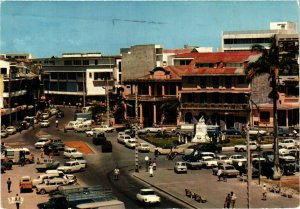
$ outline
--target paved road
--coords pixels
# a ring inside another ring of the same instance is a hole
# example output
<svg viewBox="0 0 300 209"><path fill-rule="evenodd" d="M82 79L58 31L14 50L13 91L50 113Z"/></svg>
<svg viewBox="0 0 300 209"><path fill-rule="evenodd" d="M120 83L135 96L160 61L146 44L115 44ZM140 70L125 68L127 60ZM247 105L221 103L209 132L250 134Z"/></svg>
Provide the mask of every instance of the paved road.
<svg viewBox="0 0 300 209"><path fill-rule="evenodd" d="M144 171L137 173L132 173L133 176L166 193L184 202L194 208L222 208L225 200L226 194L232 191L237 194L236 208L247 208L247 192L246 182L242 182L235 178L229 178L227 182L217 181L217 177L212 175L211 169L193 170L188 170L187 174L174 174L172 163L168 166L160 167L154 173L154 177L150 177L149 174ZM268 193L268 197L267 201L260 200L262 199L261 187L257 185L257 180L254 180L251 185L251 208L294 208L299 206L299 201L300 199L299 194L294 194L293 198L282 197L280 194ZM199 203L190 198L186 197L185 192L186 188L206 198L208 203ZM261 180L266 182L269 187L272 183L265 179ZM299 172L295 178L299 177Z"/></svg>

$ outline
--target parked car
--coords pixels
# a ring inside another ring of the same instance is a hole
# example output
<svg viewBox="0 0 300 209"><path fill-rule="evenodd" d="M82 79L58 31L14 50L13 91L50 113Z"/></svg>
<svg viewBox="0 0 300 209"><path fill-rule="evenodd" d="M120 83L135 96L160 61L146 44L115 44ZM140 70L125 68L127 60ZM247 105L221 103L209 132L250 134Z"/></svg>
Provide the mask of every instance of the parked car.
<svg viewBox="0 0 300 209"><path fill-rule="evenodd" d="M11 170L12 168L12 164L14 163L7 161L6 161L3 159L1 159L1 166L5 167L4 168L4 170Z"/></svg>
<svg viewBox="0 0 300 209"><path fill-rule="evenodd" d="M1 138L5 138L8 137L8 134L6 130L1 130Z"/></svg>
<svg viewBox="0 0 300 209"><path fill-rule="evenodd" d="M235 177L240 174L240 173L233 165L223 164L218 167L216 167L212 169L213 175L217 175L217 173L219 168L223 171L221 172L227 175L225 176L231 177Z"/></svg>
<svg viewBox="0 0 300 209"><path fill-rule="evenodd" d="M268 132L265 130L258 127L254 127L250 129L249 130L249 135L258 135L258 133L263 136L264 135L268 135Z"/></svg>
<svg viewBox="0 0 300 209"><path fill-rule="evenodd" d="M33 187L36 187L36 185L41 184L45 182L45 180L57 178L62 178L66 180L67 180L69 185L72 184L76 183L77 181L77 180L76 176L75 176L71 174L66 174L66 175L58 173L53 173L47 174L45 173L38 176L38 177L32 180Z"/></svg>
<svg viewBox="0 0 300 209"><path fill-rule="evenodd" d="M6 129L7 134L10 135L16 134L17 131L15 127L13 126L8 126Z"/></svg>
<svg viewBox="0 0 300 209"><path fill-rule="evenodd" d="M232 164L232 160L230 159L229 158L227 155L217 155L216 158L218 165L223 164Z"/></svg>
<svg viewBox="0 0 300 209"><path fill-rule="evenodd" d="M62 171L64 173L71 173L75 172L82 171L85 169L86 164L82 164L75 160L76 161L72 160L74 161L69 161L64 164L63 166L59 166L57 169L58 171Z"/></svg>
<svg viewBox="0 0 300 209"><path fill-rule="evenodd" d="M283 139L282 141L277 144L280 146L284 146L297 145L295 140L294 139L286 138L288 139Z"/></svg>
<svg viewBox="0 0 300 209"><path fill-rule="evenodd" d="M197 149L198 152L206 152L221 153L222 151L222 147L220 146L215 145L215 144L210 143L208 144L204 144L200 145Z"/></svg>
<svg viewBox="0 0 300 209"><path fill-rule="evenodd" d="M231 155L229 158L232 162L233 165L237 165L244 164L247 162L247 158L244 157L244 156L237 154L235 155Z"/></svg>
<svg viewBox="0 0 300 209"><path fill-rule="evenodd" d="M158 133L162 132L162 128L160 127L148 127L144 128L138 131L140 133Z"/></svg>
<svg viewBox="0 0 300 209"><path fill-rule="evenodd" d="M64 157L67 158L82 157L83 155L83 153L79 152L76 148L66 147L64 153Z"/></svg>
<svg viewBox="0 0 300 209"><path fill-rule="evenodd" d="M240 130L235 128L236 127L229 127L229 128L223 131L221 131L227 135L241 135L242 134Z"/></svg>
<svg viewBox="0 0 300 209"><path fill-rule="evenodd" d="M20 179L19 184L20 192L21 194L24 190L28 190L32 191L33 186L32 184L31 177L29 176L22 176Z"/></svg>
<svg viewBox="0 0 300 209"><path fill-rule="evenodd" d="M85 169L86 167L87 169L87 161L82 157L73 157L75 158L70 158L70 161L76 161L83 165Z"/></svg>
<svg viewBox="0 0 300 209"><path fill-rule="evenodd" d="M59 161L55 161L51 159L43 159L43 161L38 161L36 165L35 166L36 170L39 172L45 172L46 170L50 170L58 168L60 164Z"/></svg>
<svg viewBox="0 0 300 209"><path fill-rule="evenodd" d="M105 152L112 152L112 143L109 141L104 141L101 148L102 148L102 152L104 153Z"/></svg>
<svg viewBox="0 0 300 209"><path fill-rule="evenodd" d="M131 136L126 134L122 135L119 135L117 139L118 142L122 144L124 144L129 140L131 139Z"/></svg>
<svg viewBox="0 0 300 209"><path fill-rule="evenodd" d="M141 152L150 152L150 147L148 143L139 143L138 147L138 151Z"/></svg>
<svg viewBox="0 0 300 209"><path fill-rule="evenodd" d="M113 132L114 130L114 128L109 126L110 125L100 125L100 127L96 127L102 132Z"/></svg>
<svg viewBox="0 0 300 209"><path fill-rule="evenodd" d="M40 122L40 126L43 127L50 127L50 123L49 120L44 120Z"/></svg>
<svg viewBox="0 0 300 209"><path fill-rule="evenodd" d="M68 180L67 180L63 178L53 178L55 179L51 179L45 180L46 181L42 184L40 184L36 185L36 193L39 194L44 194L57 190L58 187L63 185L67 185L69 184Z"/></svg>
<svg viewBox="0 0 300 209"><path fill-rule="evenodd" d="M182 162L178 161L180 162L176 162L174 168L174 172L177 173L187 173L187 166L186 162Z"/></svg>
<svg viewBox="0 0 300 209"><path fill-rule="evenodd" d="M217 167L218 165L218 163L216 159L210 156L203 156L200 161L202 165L202 167L209 168Z"/></svg>
<svg viewBox="0 0 300 209"><path fill-rule="evenodd" d="M290 136L296 136L295 132L289 127L279 127L277 132L277 136L281 136L285 137ZM273 137L274 133L275 132L270 132L270 136L271 134Z"/></svg>
<svg viewBox="0 0 300 209"><path fill-rule="evenodd" d="M154 193L156 192L152 189L149 188L145 189L139 189L141 190L137 193L136 197L139 202L143 204L160 204L160 200L161 201L159 196Z"/></svg>

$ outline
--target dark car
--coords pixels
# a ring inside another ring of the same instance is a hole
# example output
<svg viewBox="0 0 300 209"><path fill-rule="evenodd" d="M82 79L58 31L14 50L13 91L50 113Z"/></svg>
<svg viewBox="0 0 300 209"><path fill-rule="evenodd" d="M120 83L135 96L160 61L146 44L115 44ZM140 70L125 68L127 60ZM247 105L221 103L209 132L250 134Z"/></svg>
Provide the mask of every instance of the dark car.
<svg viewBox="0 0 300 209"><path fill-rule="evenodd" d="M294 136L296 135L290 127L279 127L278 130L277 135L280 136L286 137L289 136ZM274 133L275 132L270 132L270 136L271 134L273 137Z"/></svg>
<svg viewBox="0 0 300 209"><path fill-rule="evenodd" d="M12 162L8 162L3 160L1 160L1 166L3 166L5 170L11 170L12 168Z"/></svg>
<svg viewBox="0 0 300 209"><path fill-rule="evenodd" d="M48 154L53 153L53 155L60 155L58 147L52 144L48 144L50 145L46 145L44 148L44 152L46 155L50 155Z"/></svg>
<svg viewBox="0 0 300 209"><path fill-rule="evenodd" d="M112 143L109 141L104 141L102 144L102 152L112 152Z"/></svg>
<svg viewBox="0 0 300 209"><path fill-rule="evenodd" d="M199 152L206 152L221 153L222 151L222 147L220 146L215 145L217 144L203 144L201 145L197 148L198 153Z"/></svg>
<svg viewBox="0 0 300 209"><path fill-rule="evenodd" d="M224 133L227 135L241 135L242 134L240 130L239 130L234 127L231 127L227 129L222 131Z"/></svg>
<svg viewBox="0 0 300 209"><path fill-rule="evenodd" d="M57 118L63 118L64 116L64 112L60 110L60 111L57 112L56 117Z"/></svg>
<svg viewBox="0 0 300 209"><path fill-rule="evenodd" d="M93 144L96 145L102 145L106 140L106 138L104 133L100 133L96 134L93 138Z"/></svg>
<svg viewBox="0 0 300 209"><path fill-rule="evenodd" d="M22 121L20 124L21 127L22 125L23 129L23 130L28 129L30 127L30 123L26 121Z"/></svg>

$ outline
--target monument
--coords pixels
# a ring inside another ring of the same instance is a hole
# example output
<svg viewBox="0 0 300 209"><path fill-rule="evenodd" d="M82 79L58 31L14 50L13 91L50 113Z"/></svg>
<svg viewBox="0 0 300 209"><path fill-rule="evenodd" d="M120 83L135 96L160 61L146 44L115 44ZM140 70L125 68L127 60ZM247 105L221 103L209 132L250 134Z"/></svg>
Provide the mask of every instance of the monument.
<svg viewBox="0 0 300 209"><path fill-rule="evenodd" d="M210 142L210 138L208 137L207 130L207 125L205 124L205 120L203 116L199 119L199 121L196 126L196 132L194 138L193 137L192 142L197 143L203 143Z"/></svg>

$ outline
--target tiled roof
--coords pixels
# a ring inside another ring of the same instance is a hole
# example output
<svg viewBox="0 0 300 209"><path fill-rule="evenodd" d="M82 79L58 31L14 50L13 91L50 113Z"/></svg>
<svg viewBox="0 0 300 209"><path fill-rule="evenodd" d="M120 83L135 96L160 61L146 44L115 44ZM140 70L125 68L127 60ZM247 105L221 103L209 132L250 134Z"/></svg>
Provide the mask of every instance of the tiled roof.
<svg viewBox="0 0 300 209"><path fill-rule="evenodd" d="M194 59L191 64L193 63L194 64L199 62L206 63L215 63L222 62L226 63L231 62L243 62L247 60L250 56L257 54L257 52L253 52L247 51L245 52L222 52L202 53L190 53L175 55L175 58L194 58Z"/></svg>
<svg viewBox="0 0 300 209"><path fill-rule="evenodd" d="M240 69L234 68L193 68L195 69L190 69L185 72L185 75L215 75L225 75L244 74Z"/></svg>

